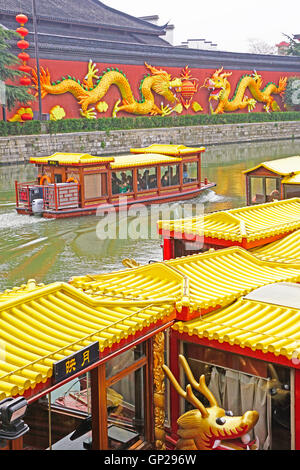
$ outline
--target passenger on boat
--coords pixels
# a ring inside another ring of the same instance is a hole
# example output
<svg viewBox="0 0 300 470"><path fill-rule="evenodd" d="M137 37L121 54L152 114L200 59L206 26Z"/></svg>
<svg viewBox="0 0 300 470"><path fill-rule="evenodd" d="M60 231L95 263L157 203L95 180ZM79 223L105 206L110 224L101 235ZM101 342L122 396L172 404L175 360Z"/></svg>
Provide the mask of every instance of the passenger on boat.
<svg viewBox="0 0 300 470"><path fill-rule="evenodd" d="M161 180L161 185L164 186L169 186L170 184L170 173L168 169L164 174Z"/></svg>
<svg viewBox="0 0 300 470"><path fill-rule="evenodd" d="M119 190L121 182L118 177L117 177L115 172L112 172L112 193L114 194L118 194L120 192Z"/></svg>
<svg viewBox="0 0 300 470"><path fill-rule="evenodd" d="M188 181L188 176L187 167L185 164L183 167L183 183L189 182Z"/></svg>
<svg viewBox="0 0 300 470"><path fill-rule="evenodd" d="M173 175L172 180L172 185L176 185L179 184L179 168L177 165L176 169L176 173Z"/></svg>

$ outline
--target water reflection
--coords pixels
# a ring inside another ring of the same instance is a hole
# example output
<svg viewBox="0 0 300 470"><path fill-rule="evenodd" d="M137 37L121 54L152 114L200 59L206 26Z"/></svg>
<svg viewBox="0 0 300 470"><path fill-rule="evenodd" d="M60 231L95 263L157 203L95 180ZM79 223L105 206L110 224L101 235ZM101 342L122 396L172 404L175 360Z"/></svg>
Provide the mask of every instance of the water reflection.
<svg viewBox="0 0 300 470"><path fill-rule="evenodd" d="M98 240L96 232L98 219L94 216L55 220L19 215L14 211L14 180L26 181L35 179L36 169L31 165L14 165L0 168L0 265L1 269L0 290L22 284L32 277L39 282L68 281L71 276L89 273L104 272L121 269L123 258L133 258L144 264L151 260L160 260L162 255L161 248L161 240L156 235L154 239L126 239ZM205 212L209 212L243 206L246 200L245 195L244 178L242 171L263 161L300 154L300 140L292 142L287 141L229 145L208 147L203 158L203 173L218 184L214 189L204 192L194 200L176 204L175 209L194 202L203 204ZM148 224L150 233L156 234L156 220L151 219L151 211L149 207L141 225ZM133 222L130 218L125 222L123 217L118 228L124 231Z"/></svg>

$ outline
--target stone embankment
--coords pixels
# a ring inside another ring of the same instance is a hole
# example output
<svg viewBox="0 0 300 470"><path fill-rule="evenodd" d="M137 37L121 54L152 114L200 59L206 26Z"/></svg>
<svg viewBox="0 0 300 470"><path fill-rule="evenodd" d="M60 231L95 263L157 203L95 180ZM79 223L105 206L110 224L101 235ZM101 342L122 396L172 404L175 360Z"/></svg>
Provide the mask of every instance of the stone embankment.
<svg viewBox="0 0 300 470"><path fill-rule="evenodd" d="M296 139L300 138L300 121L274 122L198 126L186 127L162 128L130 130L107 131L48 135L44 134L31 136L13 136L0 138L0 165L14 164L27 162L31 156L45 156L60 152L88 153L92 155L101 155L127 153L131 147L144 147L154 143L177 144L183 144L187 146L203 146L234 143L259 142L263 141Z"/></svg>

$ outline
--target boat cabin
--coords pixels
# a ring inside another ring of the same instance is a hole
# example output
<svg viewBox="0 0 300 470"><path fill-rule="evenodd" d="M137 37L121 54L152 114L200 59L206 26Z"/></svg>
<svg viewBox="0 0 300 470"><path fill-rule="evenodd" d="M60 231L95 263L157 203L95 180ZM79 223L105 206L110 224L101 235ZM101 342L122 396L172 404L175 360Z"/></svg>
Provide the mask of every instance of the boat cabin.
<svg viewBox="0 0 300 470"><path fill-rule="evenodd" d="M117 209L137 203L149 204L194 198L203 190L215 186L215 183L209 183L206 178L201 181L201 154L205 151L205 147L191 148L180 145L154 145L144 149L132 149L130 154L110 157L85 154L56 153L50 156L42 157L32 157L29 162L36 165L38 169L37 181L26 183L16 182L16 208L18 213L33 214L38 213L48 218L72 217L77 216L95 214L100 205L105 211L109 208Z"/></svg>
<svg viewBox="0 0 300 470"><path fill-rule="evenodd" d="M275 200L290 199L288 198L300 197L300 156L293 156L286 158L264 162L251 169L244 171L246 178L246 191L247 205L258 204Z"/></svg>

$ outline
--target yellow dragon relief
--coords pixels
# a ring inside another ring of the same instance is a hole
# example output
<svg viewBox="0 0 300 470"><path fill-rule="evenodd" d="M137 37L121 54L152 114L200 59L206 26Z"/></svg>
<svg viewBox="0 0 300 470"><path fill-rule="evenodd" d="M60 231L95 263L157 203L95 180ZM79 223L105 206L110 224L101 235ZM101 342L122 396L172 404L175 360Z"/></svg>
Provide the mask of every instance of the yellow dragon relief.
<svg viewBox="0 0 300 470"><path fill-rule="evenodd" d="M209 90L210 94L209 99L211 114L221 114L225 112L230 112L247 108L249 112L255 108L257 101L260 102L265 103L264 108L266 112L275 111L280 111L280 107L271 95L274 94L281 94L285 91L287 83L287 77L280 78L278 86L271 82L269 83L262 89L262 78L255 70L252 75L243 75L236 87L233 97L229 98L231 91L231 86L227 78L233 74L230 72L223 72L223 68L216 70L212 76L206 79L203 86ZM219 101L216 108L214 111L212 104L212 100ZM248 88L254 98L249 98L245 93Z"/></svg>
<svg viewBox="0 0 300 470"><path fill-rule="evenodd" d="M205 384L205 376L201 375L199 382L196 381L184 356L179 355L180 364L183 368L189 383L185 390L181 387L168 367L164 364L162 368L177 392L181 396L196 408L183 414L177 421L179 428L177 432L180 438L177 443L176 450L212 450L224 444L222 441L234 440L232 447L242 450L246 447L249 450L258 450L258 441L250 442L249 432L256 424L259 418L259 413L256 411L248 411L241 416L233 416L232 411L226 411L219 406L214 396ZM203 395L209 401L209 407L206 408L200 400L193 394L192 387ZM236 440L240 438L242 442Z"/></svg>
<svg viewBox="0 0 300 470"><path fill-rule="evenodd" d="M108 104L102 100L112 85L117 86L121 95L122 100L117 100L113 108L112 116L116 117L118 112L122 111L127 113L141 115L168 115L173 112L182 113L182 106L172 89L181 87L182 83L179 78L172 79L170 74L163 70L144 63L150 73L141 81L140 90L142 97L140 101L137 101L134 96L129 82L124 73L117 69L108 68L100 77L95 63L90 61L88 65L88 73L82 81L76 79L69 76L63 78L56 82L51 82L49 70L41 68L40 77L41 93L42 99L48 94L60 95L69 92L76 98L81 108L80 112L83 117L90 119L96 119L96 110L101 113L108 109ZM155 103L154 92L161 96L171 103L176 105L172 107L168 104L164 106L162 102L160 109ZM33 68L32 74L35 87L38 91L38 81L37 70Z"/></svg>

